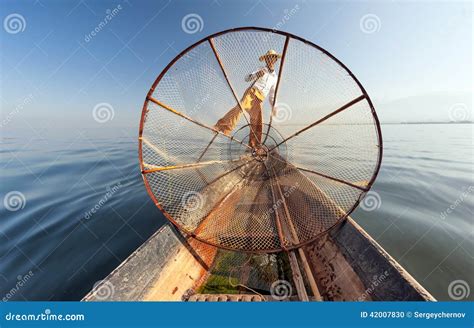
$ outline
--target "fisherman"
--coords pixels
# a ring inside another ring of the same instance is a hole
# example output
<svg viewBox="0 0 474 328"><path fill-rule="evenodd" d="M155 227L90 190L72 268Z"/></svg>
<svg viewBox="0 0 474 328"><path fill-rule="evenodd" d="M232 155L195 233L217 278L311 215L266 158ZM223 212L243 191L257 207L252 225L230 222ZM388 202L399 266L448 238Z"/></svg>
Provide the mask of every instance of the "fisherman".
<svg viewBox="0 0 474 328"><path fill-rule="evenodd" d="M248 112L250 116L250 122L251 130L249 140L249 146L254 149L261 145L263 124L262 105L264 99L269 95L269 102L272 107L272 116L274 113L275 90L278 77L275 71L275 64L281 56L275 50L271 49L258 58L261 62L265 61L265 66L245 77L245 82L253 82L250 87L246 90L240 102L241 108L238 105L231 109L225 116L218 120L214 127L221 132L227 135L234 129L241 116L243 110Z"/></svg>

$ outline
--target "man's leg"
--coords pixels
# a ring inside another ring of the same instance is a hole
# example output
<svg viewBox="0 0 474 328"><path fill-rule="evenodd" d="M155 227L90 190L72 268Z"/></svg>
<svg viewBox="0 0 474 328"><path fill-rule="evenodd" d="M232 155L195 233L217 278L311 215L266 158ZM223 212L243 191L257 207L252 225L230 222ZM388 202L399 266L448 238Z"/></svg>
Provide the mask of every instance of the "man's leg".
<svg viewBox="0 0 474 328"><path fill-rule="evenodd" d="M240 105L237 105L228 112L225 115L225 116L218 120L219 121L215 124L215 128L221 132L227 135L230 135L230 133L235 127L237 123L240 118L242 112L239 106Z"/></svg>
<svg viewBox="0 0 474 328"><path fill-rule="evenodd" d="M225 116L218 120L218 121L215 125L216 129L227 135L230 135L230 133L235 127L240 118L242 111L238 105L237 105L224 115ZM254 98L249 90L247 90L242 98L241 103L242 109L246 111L250 111L252 104Z"/></svg>
<svg viewBox="0 0 474 328"><path fill-rule="evenodd" d="M262 138L262 131L263 127L262 124L263 120L262 107L262 101L255 97L252 101L252 106L249 112L250 114L250 124L251 128L249 142L250 147L254 148L261 144Z"/></svg>

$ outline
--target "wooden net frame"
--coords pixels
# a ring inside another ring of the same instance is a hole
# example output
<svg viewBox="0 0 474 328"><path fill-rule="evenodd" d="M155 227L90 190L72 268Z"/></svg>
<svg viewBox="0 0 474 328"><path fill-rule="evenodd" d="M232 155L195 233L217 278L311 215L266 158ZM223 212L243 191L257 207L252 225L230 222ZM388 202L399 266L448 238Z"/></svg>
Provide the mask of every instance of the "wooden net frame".
<svg viewBox="0 0 474 328"><path fill-rule="evenodd" d="M382 159L382 140L379 121L368 94L350 70L326 50L308 41L285 32L253 27L244 27L225 31L207 37L189 47L172 60L158 77L149 91L143 107L139 133L139 162L146 188L151 198L168 219L182 232L203 242L220 248L249 252L275 252L297 248L320 237L347 217L356 207L375 181ZM282 55L275 67L275 73L278 77L274 92L276 101L272 104L262 102L263 127L262 144L257 147L249 147L249 140L256 132L243 105L243 96L251 85L244 77L262 67L259 58L270 49ZM231 134L224 134L214 126L232 107L241 110L241 118Z"/></svg>

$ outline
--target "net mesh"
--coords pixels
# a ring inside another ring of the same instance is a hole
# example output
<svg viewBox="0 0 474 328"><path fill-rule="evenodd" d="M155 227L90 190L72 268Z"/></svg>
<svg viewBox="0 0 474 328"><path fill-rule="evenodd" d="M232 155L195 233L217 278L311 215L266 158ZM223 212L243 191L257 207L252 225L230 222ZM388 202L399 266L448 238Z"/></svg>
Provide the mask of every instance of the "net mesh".
<svg viewBox="0 0 474 328"><path fill-rule="evenodd" d="M325 233L351 212L370 187L378 170L381 153L380 132L374 111L367 96L351 73L335 59L321 48L282 32L248 28L226 32L204 39L176 58L155 83L144 107L140 138L140 160L146 187L157 205L179 229L201 241L224 249L254 252L275 252L300 246ZM254 86L255 79L245 79L249 74L260 70L266 62L259 59L271 49L280 56L274 67L274 80L269 82L268 75L262 76L272 87L264 99L246 98ZM218 124L232 110L231 129L224 131ZM263 131L260 142L252 143L252 136L257 136L259 129ZM269 101L273 92L276 100L275 105ZM257 122L261 110L263 122Z"/></svg>

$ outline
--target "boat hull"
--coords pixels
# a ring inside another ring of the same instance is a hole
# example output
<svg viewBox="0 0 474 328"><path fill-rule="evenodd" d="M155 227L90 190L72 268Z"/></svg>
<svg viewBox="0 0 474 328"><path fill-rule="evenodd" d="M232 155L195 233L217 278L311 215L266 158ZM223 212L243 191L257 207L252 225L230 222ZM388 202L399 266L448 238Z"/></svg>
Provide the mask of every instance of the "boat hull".
<svg viewBox="0 0 474 328"><path fill-rule="evenodd" d="M211 292L201 290L211 278L216 276L215 271L222 271L222 267L216 268L221 258L233 253L229 251L224 251L182 236L171 224L167 223L83 298L84 301L181 301L190 299L219 300L218 297L200 297L192 296L201 293L207 295ZM323 299L327 301L436 301L433 297L393 258L349 216L347 219L325 236L304 247L311 269L318 284ZM271 285L278 280L278 276L258 274L254 276L247 274L247 279L241 278L246 268L237 266L225 272L219 272L219 276L239 277L234 283L240 286L231 292L235 294L258 294L267 300L271 300ZM233 255L251 259L256 256L260 258L266 255L238 254ZM105 300L100 288L107 288L112 291ZM227 295L226 291L217 289L215 295ZM245 297L238 300L250 300L258 298ZM292 295L288 295L287 300L295 299ZM272 299L280 301L280 296ZM242 259L240 263L251 260Z"/></svg>

